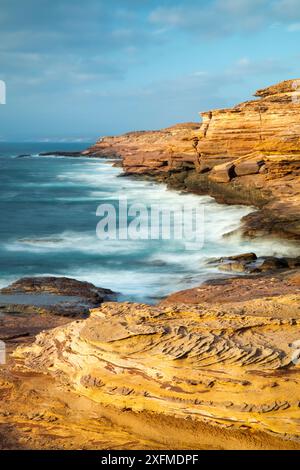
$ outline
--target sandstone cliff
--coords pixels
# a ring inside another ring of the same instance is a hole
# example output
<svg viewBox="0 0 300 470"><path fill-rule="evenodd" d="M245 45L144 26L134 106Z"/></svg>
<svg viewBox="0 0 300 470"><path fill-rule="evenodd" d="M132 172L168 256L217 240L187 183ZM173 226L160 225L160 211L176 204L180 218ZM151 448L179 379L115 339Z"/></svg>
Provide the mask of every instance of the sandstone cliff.
<svg viewBox="0 0 300 470"><path fill-rule="evenodd" d="M93 146L83 154L91 154L99 156L117 158L122 158L125 172L129 174L145 174L149 172L155 174L168 171L174 165L174 161L193 163L195 158L195 150L198 140L198 134L202 124L195 123L183 123L164 129L156 131L148 131L130 132L124 135L102 138Z"/></svg>
<svg viewBox="0 0 300 470"><path fill-rule="evenodd" d="M211 111L202 113L203 123L198 125L193 123L179 125L158 131L129 133L118 137L106 137L100 140L84 154L91 155L121 157L125 174L152 175L166 182L174 188L185 189L201 194L212 194L219 202L255 205L261 209L247 217L245 221L244 233L250 235L266 235L274 233L293 238L300 238L300 218L299 213L300 181L300 90L299 81L289 80L259 91L255 95L257 99L240 104L232 108Z"/></svg>

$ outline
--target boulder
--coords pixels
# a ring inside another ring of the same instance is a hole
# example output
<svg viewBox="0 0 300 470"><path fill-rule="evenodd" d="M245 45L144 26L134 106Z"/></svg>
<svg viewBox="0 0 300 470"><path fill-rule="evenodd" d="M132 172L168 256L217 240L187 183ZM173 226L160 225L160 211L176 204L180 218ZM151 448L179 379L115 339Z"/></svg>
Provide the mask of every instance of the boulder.
<svg viewBox="0 0 300 470"><path fill-rule="evenodd" d="M223 271L243 272L247 271L247 263L245 262L241 262L238 261L234 262L224 263L219 266L219 269Z"/></svg>
<svg viewBox="0 0 300 470"><path fill-rule="evenodd" d="M236 176L241 176L259 173L260 169L264 162L263 160L247 160L236 164L235 165L234 169Z"/></svg>
<svg viewBox="0 0 300 470"><path fill-rule="evenodd" d="M233 261L251 263L249 262L253 262L257 260L257 256L254 252L250 252L248 253L244 253L237 255L228 256L219 258L213 258L208 260L206 264L211 264L215 265L221 263Z"/></svg>
<svg viewBox="0 0 300 470"><path fill-rule="evenodd" d="M299 256L295 258L287 257L283 259L287 262L289 268L292 269L300 267L300 256Z"/></svg>
<svg viewBox="0 0 300 470"><path fill-rule="evenodd" d="M288 268L288 263L285 258L268 257L263 259L262 263L258 267L259 271L263 272L267 271L271 271L281 269Z"/></svg>
<svg viewBox="0 0 300 470"><path fill-rule="evenodd" d="M257 260L257 256L255 253L251 252L247 253L245 253L237 255L226 257L227 258L222 258L224 261L224 259L236 261L240 261L251 262Z"/></svg>
<svg viewBox="0 0 300 470"><path fill-rule="evenodd" d="M231 180L235 175L234 169L234 165L231 163L227 163L219 165L218 165L214 167L209 176L209 179L214 182L221 183L227 183L231 181Z"/></svg>

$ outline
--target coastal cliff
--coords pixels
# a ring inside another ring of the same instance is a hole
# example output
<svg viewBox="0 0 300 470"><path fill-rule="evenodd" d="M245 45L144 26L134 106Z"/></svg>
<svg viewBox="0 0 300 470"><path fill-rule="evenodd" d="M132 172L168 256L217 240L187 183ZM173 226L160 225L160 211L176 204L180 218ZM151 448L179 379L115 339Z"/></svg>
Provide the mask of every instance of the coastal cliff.
<svg viewBox="0 0 300 470"><path fill-rule="evenodd" d="M174 293L155 306L125 302L108 302L115 298L112 291L67 278L25 278L2 290L6 295L27 294L30 301L26 307L11 305L3 307L1 317L2 337L7 343L7 363L0 368L0 449L13 449L300 449L300 291L299 258L258 257L254 252L207 261L227 274L194 288ZM128 133L121 136L103 138L80 155L121 159L125 175L154 178L167 183L170 187L214 196L220 202L256 205L257 210L244 218L242 233L249 236L277 235L300 239L300 176L299 172L300 150L299 93L291 80L256 92L256 99L231 108L203 113L203 122L181 124L158 131ZM68 303L41 309L31 301L33 296L64 296Z"/></svg>
<svg viewBox="0 0 300 470"><path fill-rule="evenodd" d="M154 174L166 173L174 167L176 161L183 165L183 162L189 162L192 168L195 160L196 150L201 124L193 123L183 123L165 129L154 131L148 131L130 132L119 136L107 137L102 138L98 141L83 154L103 157L122 158L123 167L126 174Z"/></svg>
<svg viewBox="0 0 300 470"><path fill-rule="evenodd" d="M255 92L256 99L242 103L232 108L202 112L202 123L185 123L158 131L128 133L117 137L104 137L82 154L108 157L121 158L125 174L151 176L166 182L173 188L186 190L201 194L211 194L217 201L232 204L244 204L256 206L259 210L245 217L243 231L244 235L267 235L274 234L291 238L300 238L300 217L299 212L300 192L300 89L298 80L289 80Z"/></svg>

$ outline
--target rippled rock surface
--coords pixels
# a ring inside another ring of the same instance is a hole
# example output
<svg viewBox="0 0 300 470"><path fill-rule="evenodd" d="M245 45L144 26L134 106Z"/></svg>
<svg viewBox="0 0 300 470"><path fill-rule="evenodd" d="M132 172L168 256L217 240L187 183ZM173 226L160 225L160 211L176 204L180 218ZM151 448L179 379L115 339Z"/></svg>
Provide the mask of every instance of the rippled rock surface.
<svg viewBox="0 0 300 470"><path fill-rule="evenodd" d="M96 403L122 410L130 410L135 413L150 413L159 425L161 417L192 420L195 426L208 425L208 438L204 427L196 440L198 448L203 448L210 439L211 448L217 447L218 435L227 437L227 448L236 446L236 432L246 432L240 439L240 448L269 447L300 448L300 395L300 368L293 354L300 338L300 294L295 288L295 293L274 297L265 297L247 302L230 302L225 305L204 303L195 305L171 304L154 307L139 304L121 303L110 303L93 310L90 317L38 335L34 345L17 349L14 355L26 370L48 373L61 383L63 387L71 387L76 393L89 399ZM215 443L211 437L211 425L215 431Z"/></svg>

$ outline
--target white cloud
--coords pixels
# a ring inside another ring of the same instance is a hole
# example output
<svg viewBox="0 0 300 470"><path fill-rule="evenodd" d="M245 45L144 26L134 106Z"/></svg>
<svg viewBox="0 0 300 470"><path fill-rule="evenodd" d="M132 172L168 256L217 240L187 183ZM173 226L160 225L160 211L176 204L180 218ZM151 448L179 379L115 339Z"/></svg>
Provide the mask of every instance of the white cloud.
<svg viewBox="0 0 300 470"><path fill-rule="evenodd" d="M267 27L271 27L275 24L284 25L291 23L291 19L296 21L300 18L300 7L299 0L215 0L199 4L191 0L182 1L178 0L177 5L168 7L159 7L154 9L151 13L149 17L150 22L183 30L201 36L216 36L231 35L237 33L255 32ZM293 31L293 25L291 27Z"/></svg>
<svg viewBox="0 0 300 470"><path fill-rule="evenodd" d="M250 64L250 60L246 57L243 58L242 58L238 61L238 65L243 67L244 66L248 66Z"/></svg>
<svg viewBox="0 0 300 470"><path fill-rule="evenodd" d="M207 72L203 71L197 71L192 74L192 75L197 77L201 77L207 75Z"/></svg>
<svg viewBox="0 0 300 470"><path fill-rule="evenodd" d="M295 23L291 24L287 27L287 30L290 32L299 32L300 30L300 21L299 23Z"/></svg>

